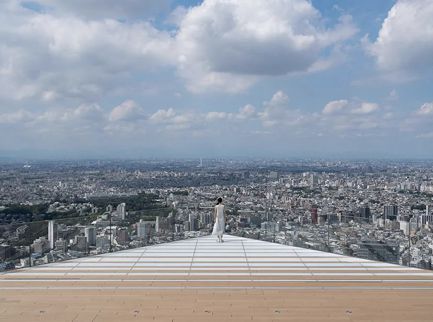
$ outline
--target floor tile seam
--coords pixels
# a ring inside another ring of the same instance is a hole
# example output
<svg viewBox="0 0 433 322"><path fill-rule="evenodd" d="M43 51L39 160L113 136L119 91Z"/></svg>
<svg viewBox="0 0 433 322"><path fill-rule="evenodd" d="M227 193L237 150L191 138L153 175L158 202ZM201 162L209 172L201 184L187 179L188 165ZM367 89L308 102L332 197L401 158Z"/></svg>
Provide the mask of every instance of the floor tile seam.
<svg viewBox="0 0 433 322"><path fill-rule="evenodd" d="M85 286L74 287L58 286L23 287L15 287L0 287L0 290L48 290L46 291L55 290L96 290L103 291L108 290L112 291L121 290L179 290L183 289L185 290L189 289L196 290L215 290L220 289L231 290L238 289L242 290L246 289L251 290L374 290L381 291L388 290L397 291L395 290L404 291L433 291L433 287L417 287L403 286L399 287L391 286L318 286L109 286L105 287Z"/></svg>
<svg viewBox="0 0 433 322"><path fill-rule="evenodd" d="M250 264L249 263L249 259L245 250L244 242L242 239L241 244L244 251L244 254L246 262L248 269L248 273L249 271L251 282L253 279L253 278L251 274Z"/></svg>
<svg viewBox="0 0 433 322"><path fill-rule="evenodd" d="M135 263L133 263L130 267L130 268L129 272L126 272L127 277L131 271L132 273L132 271L143 256L144 252L145 254L147 250L146 246L143 251L140 255L136 257L136 259Z"/></svg>
<svg viewBox="0 0 433 322"><path fill-rule="evenodd" d="M87 272L99 273L114 272L125 272L132 271L130 272L151 271L189 271L189 267L142 267L140 266L133 269L117 267L114 269L108 267L106 268L87 268L77 269L73 271L74 273ZM250 272L281 272L304 271L303 269L294 267L280 268L282 267L253 267ZM214 267L200 266L198 267L192 267L190 271L240 271L246 268L241 266L233 267ZM342 273L347 272L355 272L359 273L367 271L360 269L351 269L329 268L310 268L311 273L333 271ZM410 272L390 270L371 270L376 273L399 273L411 276ZM57 274L67 272L67 270L57 270L55 271L49 271L35 272L31 274L49 275L57 272Z"/></svg>
<svg viewBox="0 0 433 322"><path fill-rule="evenodd" d="M194 256L197 248L198 243L198 239L197 237L196 242L194 248L193 255L192 253L190 265L189 267L188 276L190 276L191 272L192 265L194 261L195 256L194 258ZM188 280L188 277L187 278Z"/></svg>
<svg viewBox="0 0 433 322"><path fill-rule="evenodd" d="M331 279L258 279L254 279L252 282L249 278L241 279L192 279L188 280L182 279L83 279L72 278L68 279L24 279L6 280L0 281L0 284L15 283L40 283L53 282L57 283L98 282L108 282L112 283L119 282L132 282L130 283L139 282L246 282L250 283L259 282L280 282L303 283L377 283L416 283L414 284L423 283L429 284L433 282L433 280L426 280L418 279L420 280L402 279L403 280L395 279L337 279L339 280Z"/></svg>
<svg viewBox="0 0 433 322"><path fill-rule="evenodd" d="M344 276L362 276L370 278L371 277L395 277L393 278L405 277L409 279L417 280L423 277L427 280L433 280L432 276L418 275L396 274L382 273L384 274L354 273L353 272L347 273L337 272L339 273L327 272L315 272L311 274L302 272L250 272L247 270L231 271L229 272L210 270L202 272L198 271L193 272L185 271L178 271L164 272L158 271L151 272L141 271L131 272L128 276L210 276L305 276L309 277L320 276L331 276L335 277ZM0 281L15 279L25 279L22 277L36 276L41 277L40 280L52 278L67 278L71 276L126 276L126 272L70 272L68 273L55 273L40 275L42 274L23 274L9 278L0 279Z"/></svg>
<svg viewBox="0 0 433 322"><path fill-rule="evenodd" d="M315 276L311 273L313 272L311 271L309 266L307 266L305 261L305 257L300 256L296 251L297 256L304 267L309 274L311 274L311 276Z"/></svg>
<svg viewBox="0 0 433 322"><path fill-rule="evenodd" d="M222 275L267 276L308 276L312 277L317 276L364 276L368 277L381 276L408 276L412 277L425 276L432 277L431 274L414 274L410 275L403 273L359 273L349 272L345 273L341 272L336 273L330 272L316 272L312 273L298 272L258 272L251 272L247 270L244 272L229 272L231 273L223 272L192 272L188 270L184 272L132 272L128 274L132 276L143 275L163 275L167 276L172 275L185 275L196 276L200 275L203 276ZM46 276L77 276L110 275L126 275L126 272L69 272L63 273L55 273L43 274ZM37 275L41 276L42 274L32 273L22 273L15 276L31 276Z"/></svg>
<svg viewBox="0 0 433 322"><path fill-rule="evenodd" d="M81 263L79 262L74 265L69 269L70 271L74 271L76 267L77 268Z"/></svg>

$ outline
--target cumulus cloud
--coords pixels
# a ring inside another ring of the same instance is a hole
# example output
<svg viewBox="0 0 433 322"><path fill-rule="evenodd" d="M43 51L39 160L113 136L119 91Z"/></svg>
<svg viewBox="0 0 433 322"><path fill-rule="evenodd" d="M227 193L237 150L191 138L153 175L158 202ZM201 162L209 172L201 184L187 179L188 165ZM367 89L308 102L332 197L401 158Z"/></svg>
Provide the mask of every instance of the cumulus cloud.
<svg viewBox="0 0 433 322"><path fill-rule="evenodd" d="M413 112L401 121L400 127L402 131L416 133L418 138L426 138L430 136L425 133L431 133L431 129L433 114L433 102L426 102Z"/></svg>
<svg viewBox="0 0 433 322"><path fill-rule="evenodd" d="M34 2L44 6L44 10L51 12L53 11L61 13L73 14L93 19L98 18L134 18L152 15L169 8L170 0L145 1L141 0L80 0L66 1L60 0L37 0Z"/></svg>
<svg viewBox="0 0 433 322"><path fill-rule="evenodd" d="M167 33L156 29L148 22L125 23L109 19L90 21L72 16L64 17L30 11L17 7L10 8L0 5L0 19L5 27L0 30L0 37L2 44L0 48L0 98L20 100L27 98L39 98L44 101L51 101L64 98L76 98L89 101L97 98L131 79L132 71L141 72L153 69L157 66L165 66L171 62L172 37Z"/></svg>
<svg viewBox="0 0 433 322"><path fill-rule="evenodd" d="M246 105L240 109L236 117L241 120L250 119L256 117L256 109L253 105L249 104Z"/></svg>
<svg viewBox="0 0 433 322"><path fill-rule="evenodd" d="M33 113L33 120L35 124L52 123L61 123L63 126L67 123L78 125L87 122L98 124L104 119L104 113L102 109L99 105L94 103L95 104L82 104L75 108L55 108L49 109L41 113Z"/></svg>
<svg viewBox="0 0 433 322"><path fill-rule="evenodd" d="M281 75L309 70L322 57L322 50L347 39L355 34L356 30L349 16L342 17L339 24L332 29L323 28L320 14L308 0L252 0L246 1L228 0L224 1L206 0L200 5L189 9L182 19L176 39L178 47L178 61L180 73L186 80L189 88L194 91L215 90L239 91L251 85L261 75Z"/></svg>
<svg viewBox="0 0 433 322"><path fill-rule="evenodd" d="M323 114L332 114L342 110L343 109L348 106L349 102L346 100L334 100L336 101L332 101L326 104L322 111Z"/></svg>
<svg viewBox="0 0 433 322"><path fill-rule="evenodd" d="M416 115L422 116L433 115L433 102L429 102L431 103L425 103L416 111Z"/></svg>
<svg viewBox="0 0 433 322"><path fill-rule="evenodd" d="M188 112L184 113L180 113L176 112L172 107L167 109L160 109L154 113L150 116L149 120L151 124L159 124L164 126L163 128L159 128L159 131L163 130L174 131L185 130L190 128L195 125L199 124L200 119L198 116L199 114Z"/></svg>
<svg viewBox="0 0 433 322"><path fill-rule="evenodd" d="M140 17L154 7L166 6L166 1L110 0L79 0L75 1L41 0L33 2L42 5L42 10L31 10L19 5L24 2L8 0L0 4L0 19L4 27L0 31L0 97L9 100L39 99L48 103L69 99L84 101L94 101L124 86L146 72L168 67L175 70L186 81L186 85L192 92L215 91L238 92L244 90L263 77L328 68L330 64L327 54L355 33L356 29L349 16L343 16L333 28L326 28L320 13L306 0L274 0L228 1L205 0L202 4L179 11L176 30L172 32L156 28L148 19L121 19L115 14L128 16L136 13Z"/></svg>
<svg viewBox="0 0 433 322"><path fill-rule="evenodd" d="M150 116L150 121L157 123L162 123L167 122L173 119L176 115L176 113L173 108L168 108L170 109L160 109Z"/></svg>
<svg viewBox="0 0 433 322"><path fill-rule="evenodd" d="M122 121L132 121L143 118L143 110L132 100L128 100L113 108L109 115L109 121L113 122Z"/></svg>
<svg viewBox="0 0 433 322"><path fill-rule="evenodd" d="M215 121L227 119L228 115L226 112L217 112L211 111L213 112L208 112L205 117L207 121Z"/></svg>
<svg viewBox="0 0 433 322"><path fill-rule="evenodd" d="M352 113L357 114L369 114L379 109L379 105L375 103L363 102L360 105L352 110Z"/></svg>
<svg viewBox="0 0 433 322"><path fill-rule="evenodd" d="M377 39L372 43L367 43L367 50L376 60L378 67L385 72L396 73L406 73L410 74L426 69L431 70L433 65L433 2L430 0L399 0L390 10L387 17L384 21L378 35Z"/></svg>
<svg viewBox="0 0 433 322"><path fill-rule="evenodd" d="M321 113L325 115L330 115L339 113L343 113L348 114L346 113L359 114L368 114L372 113L376 111L380 108L377 103L363 102L355 101L351 101L344 99L340 100L336 100L328 102L324 107Z"/></svg>
<svg viewBox="0 0 433 322"><path fill-rule="evenodd" d="M393 124L393 117L392 113L386 112L376 103L357 100L353 100L341 99L342 100L329 101L324 107L320 116L316 116L315 121L321 127L323 132L330 132L335 131L341 134L347 135L366 136L371 134L373 130L386 130L389 126Z"/></svg>
<svg viewBox="0 0 433 322"><path fill-rule="evenodd" d="M17 110L19 111L4 113L0 114L0 124L7 124L24 123L33 120L34 115L31 113L27 111L23 110Z"/></svg>
<svg viewBox="0 0 433 322"><path fill-rule="evenodd" d="M289 100L288 96L282 91L277 91L272 97L270 101L264 103L263 111L259 112L259 116L262 122L265 127L282 126L297 126L301 124L305 121L307 117L298 110L290 108L288 104Z"/></svg>

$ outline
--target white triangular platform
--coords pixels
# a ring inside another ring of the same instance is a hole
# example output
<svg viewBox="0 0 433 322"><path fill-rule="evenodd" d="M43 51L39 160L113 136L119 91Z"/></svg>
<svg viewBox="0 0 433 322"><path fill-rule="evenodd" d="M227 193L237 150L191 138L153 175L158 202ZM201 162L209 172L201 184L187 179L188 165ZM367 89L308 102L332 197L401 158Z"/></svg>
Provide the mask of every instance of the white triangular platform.
<svg viewBox="0 0 433 322"><path fill-rule="evenodd" d="M42 287L51 288L173 288L273 288L310 287L382 287L386 288L397 287L422 287L433 288L433 272L373 261L244 238L226 235L224 243L217 243L215 238L208 236L93 256L19 270L0 275L0 289L9 287L20 288Z"/></svg>

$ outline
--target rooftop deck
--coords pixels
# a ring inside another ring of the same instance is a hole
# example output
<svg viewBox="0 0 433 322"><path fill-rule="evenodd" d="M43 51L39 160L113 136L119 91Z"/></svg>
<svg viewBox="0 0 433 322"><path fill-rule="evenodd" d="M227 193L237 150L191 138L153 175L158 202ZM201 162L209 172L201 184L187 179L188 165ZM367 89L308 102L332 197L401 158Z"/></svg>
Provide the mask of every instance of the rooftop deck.
<svg viewBox="0 0 433 322"><path fill-rule="evenodd" d="M157 321L208 321L212 320L255 321L387 321L431 321L433 316L433 272L266 242L226 235L224 243L217 243L215 239L209 236L67 261L19 270L0 275L0 321Z"/></svg>

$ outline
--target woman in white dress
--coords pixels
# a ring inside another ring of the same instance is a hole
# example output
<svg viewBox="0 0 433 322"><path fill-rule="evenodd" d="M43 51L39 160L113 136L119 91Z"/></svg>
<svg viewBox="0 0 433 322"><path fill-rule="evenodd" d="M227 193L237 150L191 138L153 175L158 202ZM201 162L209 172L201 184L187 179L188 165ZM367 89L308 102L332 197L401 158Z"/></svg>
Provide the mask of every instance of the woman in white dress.
<svg viewBox="0 0 433 322"><path fill-rule="evenodd" d="M224 242L222 238L223 238L223 234L225 229L225 223L224 206L222 203L222 198L218 198L217 202L218 202L214 209L214 217L215 223L213 228L212 235L216 235L218 239L216 240L219 242Z"/></svg>

